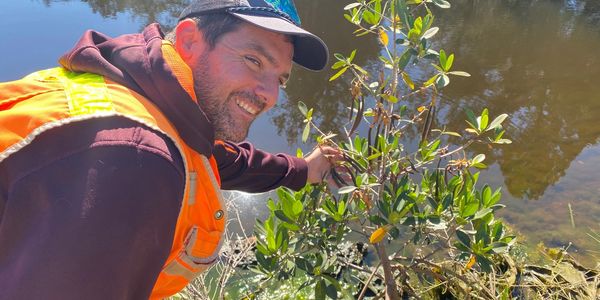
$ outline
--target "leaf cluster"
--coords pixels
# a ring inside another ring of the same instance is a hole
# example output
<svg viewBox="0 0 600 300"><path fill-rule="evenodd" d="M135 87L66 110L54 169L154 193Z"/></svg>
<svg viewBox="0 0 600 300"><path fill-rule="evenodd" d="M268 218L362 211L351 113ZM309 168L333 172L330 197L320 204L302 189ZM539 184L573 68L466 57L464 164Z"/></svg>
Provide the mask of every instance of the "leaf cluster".
<svg viewBox="0 0 600 300"><path fill-rule="evenodd" d="M330 144L340 149L344 158L330 173L337 186L308 186L296 193L283 188L278 191L279 201L268 200L270 215L265 221L257 220L255 233L257 237L257 264L255 271L267 281L303 276L307 279L300 288L313 290L316 299L363 297L368 289L397 300L401 293L417 296L430 290L428 285L450 285L449 281L440 282L442 272L456 272L451 268L440 271L446 260L463 265L463 271L487 273L498 271L497 261L509 251L515 240L495 213L504 206L500 204L501 192L485 184L478 184L480 173L473 172L474 168L486 168L484 154L468 154L465 149L473 143L493 145L511 143L504 136L505 113L492 118L486 108L478 115L466 109L466 127L458 131L449 131L438 123L436 114L440 107L439 94L450 82L450 76L469 77L467 72L453 70L455 55L444 50L434 50L432 40L439 32L431 6L447 9L450 5L446 0L361 0L345 6L345 19L357 26L356 35L374 34L382 45L381 70L369 71L354 63L357 49L346 55L336 53L331 81L340 80L348 72L352 77L345 137L324 134L313 121L313 113L319 112L301 102L298 107L306 119L302 139L306 143L313 135L319 145ZM378 256L375 263L349 260L340 253L340 245L345 241L367 245L366 249ZM422 132L416 149L412 151L405 133L412 128ZM431 72L425 80L419 80L411 75L412 68ZM423 99L428 103L413 110L409 99ZM420 292L409 279L414 279L425 285ZM378 287L373 285L373 277L384 283ZM423 265L432 267L424 275ZM469 280L461 279L467 286Z"/></svg>

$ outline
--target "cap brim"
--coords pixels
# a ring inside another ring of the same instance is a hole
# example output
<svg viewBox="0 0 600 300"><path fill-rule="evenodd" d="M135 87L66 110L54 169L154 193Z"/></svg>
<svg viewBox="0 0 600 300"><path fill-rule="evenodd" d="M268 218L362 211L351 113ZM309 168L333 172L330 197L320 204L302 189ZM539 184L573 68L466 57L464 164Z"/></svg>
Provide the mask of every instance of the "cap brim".
<svg viewBox="0 0 600 300"><path fill-rule="evenodd" d="M322 70L326 66L328 59L328 49L325 43L319 37L291 23L280 18L262 15L255 15L230 11L229 13L237 17L262 28L272 31L288 35L295 36L293 61L302 66L308 69L316 71Z"/></svg>

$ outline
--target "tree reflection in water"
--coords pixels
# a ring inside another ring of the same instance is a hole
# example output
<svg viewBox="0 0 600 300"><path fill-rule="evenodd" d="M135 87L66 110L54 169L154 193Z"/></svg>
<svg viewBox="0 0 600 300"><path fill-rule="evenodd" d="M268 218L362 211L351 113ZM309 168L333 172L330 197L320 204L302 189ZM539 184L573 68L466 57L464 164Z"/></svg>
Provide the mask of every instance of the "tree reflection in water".
<svg viewBox="0 0 600 300"><path fill-rule="evenodd" d="M139 20L141 24L149 24L155 22L159 22L165 29L172 28L175 24L180 13L190 2L190 0L41 0L46 6L50 6L54 3L61 2L80 2L87 3L91 8L93 12L99 14L105 18L116 18L118 13L129 13L135 18Z"/></svg>
<svg viewBox="0 0 600 300"><path fill-rule="evenodd" d="M444 43L449 49L457 49L458 62L469 65L459 66L474 75L470 80L454 83L445 93L454 111L464 106L487 106L495 113L507 113L511 114L512 126L507 132L514 143L498 152L490 152L489 157L500 165L507 187L513 196L536 199L543 195L546 188L562 177L574 158L588 145L596 143L600 134L600 127L595 125L600 108L600 86L594 82L600 73L600 56L596 55L600 43L600 30L592 24L598 20L598 1L580 1L579 9L574 11L562 3L517 1L486 1L486 5L478 5L476 1L461 1L460 9L451 10L452 17L439 17L442 27L451 27L451 35ZM451 129L461 125L461 117L447 119Z"/></svg>
<svg viewBox="0 0 600 300"><path fill-rule="evenodd" d="M595 125L596 116L600 113L600 86L594 82L600 73L600 58L596 51L600 46L600 1L554 1L542 2L493 0L484 2L473 0L453 1L453 9L441 11L437 23L444 31L443 47L457 53L457 69L464 69L474 76L468 80L456 79L444 93L446 113L439 122L451 128L463 128L463 108L471 107L475 110L487 105L492 113L510 113L512 125L507 132L514 144L499 151L477 150L487 152L491 164L497 162L500 166L507 186L512 196L538 199L547 188L561 178L573 159L588 145L597 143L600 127ZM348 83L342 80L335 86L326 81L331 71L315 73L297 67L287 88L288 100L278 104L271 115L273 123L290 144L296 143L302 126L302 117L297 112L297 102L302 100L310 107L318 108L318 116L322 129L336 132L347 120L347 97ZM358 38L352 36L353 26L342 17L343 1L331 0L296 1L304 26L322 37L330 47L330 52L347 54L358 47L357 64L362 65L375 65L380 51L375 39L369 36ZM191 0L84 0L94 11L107 18L114 18L119 13L127 12L140 19L142 24L158 21L167 29L173 27L179 13ZM47 5L70 0L42 0Z"/></svg>
<svg viewBox="0 0 600 300"><path fill-rule="evenodd" d="M550 186L556 185L564 176L574 160L589 146L597 144L600 131L597 121L600 114L600 85L596 82L600 75L600 56L597 51L600 47L600 1L593 0L547 1L491 0L454 0L452 9L437 12L436 24L444 30L437 42L457 55L456 68L473 74L469 79L456 78L442 96L443 108L438 121L453 130L464 128L464 108L470 107L477 111L486 105L492 114L509 113L511 125L507 130L507 136L514 141L512 145L498 149L473 149L486 153L489 165L497 164L510 194L515 198L551 200L556 197L545 194ZM323 130L336 132L347 121L348 85L343 79L333 86L326 80L334 73L329 69L317 74L297 67L287 88L288 100L280 102L269 116L280 134L286 137L292 148L296 146L302 127L302 118L297 109L297 102L301 100L318 111L315 115ZM353 49L358 48L356 63L363 66L378 68L380 51L374 36L356 38L352 36L353 26L342 17L342 8L351 1L327 0L296 0L305 27L321 36L330 47L330 53L349 54ZM179 13L190 0L84 0L95 11L107 18L115 18L118 13L128 12L143 24L158 21L167 29L173 27ZM426 79L423 71L413 70L412 77ZM42 0L47 5L70 0ZM416 98L408 100L420 106L424 100Z"/></svg>

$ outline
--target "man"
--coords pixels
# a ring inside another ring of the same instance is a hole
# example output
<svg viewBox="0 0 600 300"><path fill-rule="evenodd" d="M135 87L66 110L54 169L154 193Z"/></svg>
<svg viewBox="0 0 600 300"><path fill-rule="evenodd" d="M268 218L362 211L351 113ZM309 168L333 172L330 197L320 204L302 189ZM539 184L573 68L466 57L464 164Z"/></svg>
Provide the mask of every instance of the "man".
<svg viewBox="0 0 600 300"><path fill-rule="evenodd" d="M288 80L292 61L312 70L322 69L327 61L327 48L319 38L301 28L292 2L284 0L198 0L185 9L175 30L165 39L157 24L149 25L142 33L111 38L94 31L87 31L74 48L60 59L61 67L37 72L17 81L0 84L0 299L140 299L169 297L216 261L227 216L219 190L226 188L260 193L283 185L297 190L307 183L319 182L331 166L325 155L337 155L334 149L316 150L304 160L281 154L274 155L257 150L250 143L243 143L253 119L274 105L280 88Z"/></svg>

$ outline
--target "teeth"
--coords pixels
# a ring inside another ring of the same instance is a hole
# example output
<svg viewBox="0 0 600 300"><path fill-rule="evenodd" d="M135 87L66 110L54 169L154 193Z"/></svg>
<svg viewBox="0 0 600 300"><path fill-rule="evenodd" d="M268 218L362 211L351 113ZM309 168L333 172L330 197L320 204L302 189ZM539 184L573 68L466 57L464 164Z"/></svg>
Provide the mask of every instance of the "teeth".
<svg viewBox="0 0 600 300"><path fill-rule="evenodd" d="M246 103L239 100L236 100L236 104L247 112L253 115L256 115L258 112L258 110L252 107Z"/></svg>

